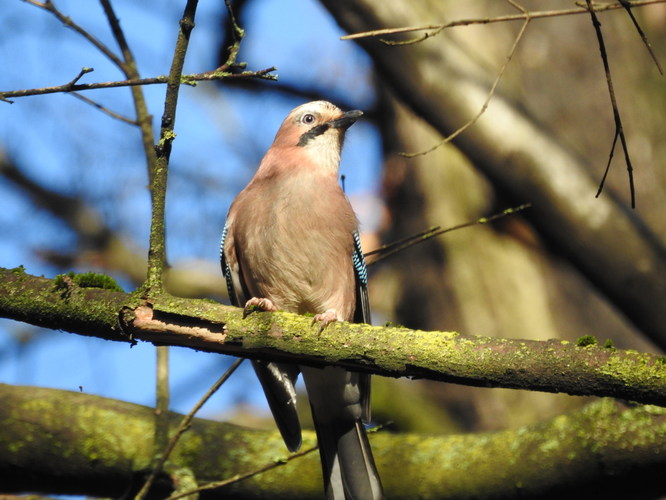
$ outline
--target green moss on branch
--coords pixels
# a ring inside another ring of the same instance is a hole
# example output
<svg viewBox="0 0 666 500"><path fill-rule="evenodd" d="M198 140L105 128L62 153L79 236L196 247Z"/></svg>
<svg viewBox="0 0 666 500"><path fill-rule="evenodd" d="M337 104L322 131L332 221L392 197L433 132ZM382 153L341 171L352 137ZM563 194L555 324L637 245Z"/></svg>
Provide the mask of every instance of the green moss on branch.
<svg viewBox="0 0 666 500"><path fill-rule="evenodd" d="M72 283L63 291L53 281L14 270L0 269L0 315L36 325L119 341L139 340L161 345L174 345L256 359L266 359L317 366L336 365L380 375L425 378L469 385L522 389L583 395L609 396L645 403L666 405L666 366L661 358L655 355L592 345L581 346L556 340L538 341L464 335L453 332L437 332L344 323L331 324L320 333L307 317L284 313L255 313L243 319L240 309L202 300L182 299L163 294L146 297L97 288L84 288Z"/></svg>

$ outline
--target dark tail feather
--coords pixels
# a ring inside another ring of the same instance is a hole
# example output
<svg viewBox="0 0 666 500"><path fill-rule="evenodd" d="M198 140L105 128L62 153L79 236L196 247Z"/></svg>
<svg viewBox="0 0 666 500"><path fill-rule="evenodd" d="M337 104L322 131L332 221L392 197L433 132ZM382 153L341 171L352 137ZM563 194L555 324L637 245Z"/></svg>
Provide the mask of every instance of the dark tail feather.
<svg viewBox="0 0 666 500"><path fill-rule="evenodd" d="M324 483L327 500L379 500L384 498L381 482L374 461L365 429L361 421L340 421L321 423L315 417L315 425L324 475Z"/></svg>
<svg viewBox="0 0 666 500"><path fill-rule="evenodd" d="M270 408L278 428L288 449L293 452L298 450L302 444L301 427L296 408L296 395L294 384L299 373L298 367L294 365L269 362L253 361L253 366L266 396Z"/></svg>

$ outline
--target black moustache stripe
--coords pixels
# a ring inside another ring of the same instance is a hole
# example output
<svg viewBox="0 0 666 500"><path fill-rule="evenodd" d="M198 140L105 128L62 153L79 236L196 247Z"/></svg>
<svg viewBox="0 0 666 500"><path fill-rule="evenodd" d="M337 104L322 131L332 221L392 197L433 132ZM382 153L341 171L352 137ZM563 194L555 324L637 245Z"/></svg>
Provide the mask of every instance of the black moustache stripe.
<svg viewBox="0 0 666 500"><path fill-rule="evenodd" d="M298 146L302 147L308 144L308 142L312 140L326 132L330 128L328 123L323 123L312 128L306 132L302 134L297 145Z"/></svg>

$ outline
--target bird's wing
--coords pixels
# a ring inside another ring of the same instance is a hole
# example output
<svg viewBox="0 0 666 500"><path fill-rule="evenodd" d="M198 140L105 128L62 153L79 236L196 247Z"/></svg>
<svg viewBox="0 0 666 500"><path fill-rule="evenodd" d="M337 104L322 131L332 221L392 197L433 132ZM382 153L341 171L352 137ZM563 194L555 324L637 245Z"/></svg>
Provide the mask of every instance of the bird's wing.
<svg viewBox="0 0 666 500"><path fill-rule="evenodd" d="M368 292L367 286L368 282L367 270L358 232L354 232L354 248L352 258L356 281L356 308L354 314L354 322L371 324L371 319ZM370 401L371 388L370 375L366 374L359 374L359 386L361 395L362 413L362 418L365 422L369 422L371 418Z"/></svg>
<svg viewBox="0 0 666 500"><path fill-rule="evenodd" d="M232 237L229 237L229 226L225 225L222 233L220 247L220 259L221 269L226 282L228 294L231 304L240 308L240 301L235 289L234 283L234 279L232 276L232 266L237 269L237 260ZM228 245L229 249L228 252L224 247ZM238 280L238 273L236 270L236 280Z"/></svg>
<svg viewBox="0 0 666 500"><path fill-rule="evenodd" d="M352 258L356 282L356 307L354 315L354 322L371 324L371 318L368 294L367 286L368 282L367 270L358 232L355 231L353 235L354 241L354 248Z"/></svg>

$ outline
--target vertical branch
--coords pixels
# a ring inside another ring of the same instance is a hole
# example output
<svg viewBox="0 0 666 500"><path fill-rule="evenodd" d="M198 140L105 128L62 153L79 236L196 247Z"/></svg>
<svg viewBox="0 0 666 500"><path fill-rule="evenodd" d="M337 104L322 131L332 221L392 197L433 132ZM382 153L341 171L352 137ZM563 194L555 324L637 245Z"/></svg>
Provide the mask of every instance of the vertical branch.
<svg viewBox="0 0 666 500"><path fill-rule="evenodd" d="M230 32L233 43L228 47L229 53L225 65L231 66L236 64L236 59L240 48L240 44L245 35L245 31L240 26L237 22L236 18L229 0L225 0L225 4L231 25L231 30Z"/></svg>
<svg viewBox="0 0 666 500"><path fill-rule="evenodd" d="M148 173L153 211L151 230L150 253L154 258L150 261L147 286L152 293L160 293L162 289L161 285L162 273L166 260L164 238L164 209L168 160L168 154L162 157L160 185L156 184L155 172L159 171L157 163L157 153L153 143L154 135L151 116L148 111L142 87L132 85L131 90L138 124L141 130L142 140ZM154 442L155 446L155 459L160 461L160 451L167 446L169 430L168 413L170 396L169 387L169 349L163 345L156 348L156 398ZM122 53L123 59L119 66L129 81L140 78L135 60L110 0L99 0L102 6L114 36ZM181 28L169 78L169 83L179 82L190 32L193 26L194 8L183 16L189 20L181 23ZM171 86L167 90L165 116L169 113L168 123L172 131L175 115L175 107L179 85ZM161 137L165 137L164 118ZM170 108L169 103L174 103Z"/></svg>
<svg viewBox="0 0 666 500"><path fill-rule="evenodd" d="M168 442L168 435L169 431L167 415L169 408L170 393L169 390L169 373L168 369L169 363L169 350L168 346L158 346L156 350L157 359L156 360L156 405L155 412L156 416L155 441L154 445L156 450L163 450Z"/></svg>
<svg viewBox="0 0 666 500"><path fill-rule="evenodd" d="M633 169L623 128L620 115L615 96L605 44L601 30L601 24L596 14L592 5L591 0L586 0L587 6L597 37L600 51L605 72L607 84L611 101L615 124L615 131L614 138L607 165L596 195L597 198L602 192L609 169L618 137L620 138L625 158L627 169L630 191L631 207L635 209L635 189L634 184Z"/></svg>
<svg viewBox="0 0 666 500"><path fill-rule="evenodd" d="M174 128L177 104L183 66L191 32L194 27L194 19L198 0L188 0L180 24L180 29L176 45L167 85L164 111L161 122L160 139L155 147L156 155L156 161L150 186L152 198L152 214L148 260L148 274L144 289L145 293L150 292L154 294L163 293L162 277L166 261L165 230L165 206L168 165L173 141L175 137Z"/></svg>
<svg viewBox="0 0 666 500"><path fill-rule="evenodd" d="M175 48L167 84L164 110L161 122L160 138L155 147L155 161L148 164L152 207L147 279L143 287L143 294L154 295L163 293L163 275L166 262L165 221L165 209L168 167L173 139L175 138L174 127L183 67L191 32L194 27L194 21L198 0L188 0L185 7ZM156 420L154 441L155 445L155 461L159 463L161 453L168 441L169 426L168 421L169 394L168 365L168 347L160 346L157 350L157 387Z"/></svg>

